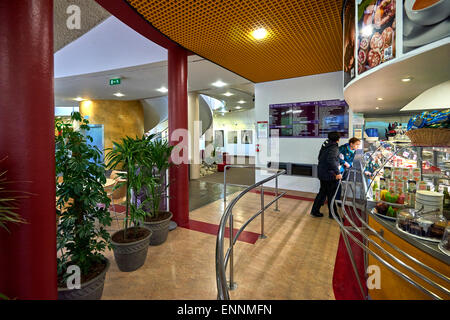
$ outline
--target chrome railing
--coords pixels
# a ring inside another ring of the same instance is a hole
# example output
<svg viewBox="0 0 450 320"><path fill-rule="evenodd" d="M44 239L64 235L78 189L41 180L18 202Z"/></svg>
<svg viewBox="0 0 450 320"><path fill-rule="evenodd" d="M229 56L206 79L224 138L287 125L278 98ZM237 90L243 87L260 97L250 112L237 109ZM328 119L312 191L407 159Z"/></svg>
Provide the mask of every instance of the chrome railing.
<svg viewBox="0 0 450 320"><path fill-rule="evenodd" d="M334 210L334 206L330 206L332 215L339 225L344 242L351 261L353 270L363 297L367 299L360 277L349 241L349 238L361 248L364 250L365 254L369 254L390 270L403 279L429 296L434 299L446 299L428 289L394 266L385 259L387 257L413 274L420 279L439 291L447 295L447 300L450 295L450 290L430 279L412 267L389 252L372 239L369 236L375 236L385 244L389 246L396 252L429 272L446 283L450 285L450 278L435 270L402 250L394 244L384 238L382 232L377 231L370 226L364 218L359 215L354 199L350 202L352 208L353 214L361 224L360 226L351 218L344 204L347 204L347 196L349 189L354 196L356 192L356 188L357 168L352 168L347 177L345 187L340 180L339 187L345 188L342 199L336 200L336 193L333 198L333 202L339 204L345 219L349 222L350 226L345 226L341 220L337 218L337 214ZM380 251L384 257L376 253L369 247L369 243ZM362 236L363 243L352 233L355 232ZM353 183L349 183L350 177L353 173ZM364 207L363 213L371 215ZM362 165L361 167L362 174L364 174Z"/></svg>
<svg viewBox="0 0 450 320"><path fill-rule="evenodd" d="M216 244L216 276L218 295L217 300L230 300L229 291L237 288L234 282L234 270L233 272L234 255L233 248L239 237L248 225L261 214L261 230L260 239L266 238L264 231L264 212L274 203L276 203L276 210L278 210L278 200L287 192L278 193L278 177L287 171L267 168L260 168L251 166L227 165L224 169L224 203L226 203L226 170L233 167L238 168L254 168L259 170L276 171L276 173L248 187L244 190L231 201L229 205L225 207L224 212L220 221ZM233 216L232 211L237 202L246 194L257 187L261 187L261 209L245 222L240 228L234 236L233 230ZM264 184L274 179L276 180L276 196L269 204L265 205L264 200ZM224 253L225 231L228 221L229 227L229 246L225 255ZM226 278L226 269L229 261L229 268L230 276L228 282Z"/></svg>

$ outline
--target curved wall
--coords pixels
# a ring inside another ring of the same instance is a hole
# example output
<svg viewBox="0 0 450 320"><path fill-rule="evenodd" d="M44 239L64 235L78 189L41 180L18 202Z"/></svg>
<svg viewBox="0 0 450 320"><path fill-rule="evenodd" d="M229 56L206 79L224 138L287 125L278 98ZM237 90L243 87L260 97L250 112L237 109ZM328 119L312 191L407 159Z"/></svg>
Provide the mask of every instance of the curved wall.
<svg viewBox="0 0 450 320"><path fill-rule="evenodd" d="M89 124L102 124L104 127L104 145L105 149L113 147L112 141L117 141L127 136L133 137L138 136L142 136L144 132L144 111L141 102L136 100L132 101L104 100L94 100L92 101L84 101L80 103L80 113L84 116L88 116Z"/></svg>

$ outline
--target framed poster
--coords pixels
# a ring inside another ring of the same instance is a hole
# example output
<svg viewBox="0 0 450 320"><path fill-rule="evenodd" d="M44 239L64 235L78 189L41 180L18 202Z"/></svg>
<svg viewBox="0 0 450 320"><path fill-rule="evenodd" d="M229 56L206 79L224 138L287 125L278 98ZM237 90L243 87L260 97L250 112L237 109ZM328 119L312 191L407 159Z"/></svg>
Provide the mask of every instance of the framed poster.
<svg viewBox="0 0 450 320"><path fill-rule="evenodd" d="M344 87L354 78L356 74L355 65L355 40L356 36L355 23L355 2L352 0L346 2L344 10L343 40L343 59L344 81Z"/></svg>
<svg viewBox="0 0 450 320"><path fill-rule="evenodd" d="M450 13L450 5L445 3L447 1L429 0L421 0L409 1L403 0L403 53L406 53L417 48L450 36L450 20L448 17Z"/></svg>
<svg viewBox="0 0 450 320"><path fill-rule="evenodd" d="M215 130L215 143L216 147L224 147L224 130Z"/></svg>
<svg viewBox="0 0 450 320"><path fill-rule="evenodd" d="M227 143L230 144L237 144L238 142L238 131L228 131L227 138Z"/></svg>
<svg viewBox="0 0 450 320"><path fill-rule="evenodd" d="M252 130L242 130L241 133L241 144L252 144L253 142L253 134Z"/></svg>
<svg viewBox="0 0 450 320"><path fill-rule="evenodd" d="M358 75L396 57L395 37L396 37L396 0L358 0L358 53L357 57L358 61Z"/></svg>

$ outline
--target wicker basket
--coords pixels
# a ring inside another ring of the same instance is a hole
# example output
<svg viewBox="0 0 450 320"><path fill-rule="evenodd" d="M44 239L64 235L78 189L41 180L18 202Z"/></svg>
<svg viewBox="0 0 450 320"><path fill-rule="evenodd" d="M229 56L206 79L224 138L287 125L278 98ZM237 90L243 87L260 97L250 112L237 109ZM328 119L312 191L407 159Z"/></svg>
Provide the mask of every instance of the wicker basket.
<svg viewBox="0 0 450 320"><path fill-rule="evenodd" d="M410 139L413 145L424 146L445 147L450 146L450 129L446 128L423 128L407 131L406 134Z"/></svg>

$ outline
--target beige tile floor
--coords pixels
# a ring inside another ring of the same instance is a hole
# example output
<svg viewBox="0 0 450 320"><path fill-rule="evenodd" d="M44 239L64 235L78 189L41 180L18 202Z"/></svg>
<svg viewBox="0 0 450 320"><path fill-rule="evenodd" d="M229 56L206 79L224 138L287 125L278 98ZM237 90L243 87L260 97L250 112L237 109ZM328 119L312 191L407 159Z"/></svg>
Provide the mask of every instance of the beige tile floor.
<svg viewBox="0 0 450 320"><path fill-rule="evenodd" d="M238 289L229 292L232 299L333 299L332 278L339 235L338 224L327 217L325 206L323 208L324 218L314 218L308 215L313 202L282 198L279 202L279 212L274 212L274 206L267 210L265 216L265 233L268 239L260 239L254 244L238 241L234 249L234 274ZM216 236L182 228L169 232L168 239L163 245L149 248L145 265L136 271L129 273L120 272L115 264L112 252L107 252L107 256L112 262L106 277L103 299L216 299L215 256ZM240 200L234 210L234 228L240 227L260 206L260 194L249 193ZM190 219L218 224L223 211L223 203L221 199L190 213ZM247 228L247 231L260 233L260 219L256 218ZM266 196L264 201L268 203L274 197Z"/></svg>

